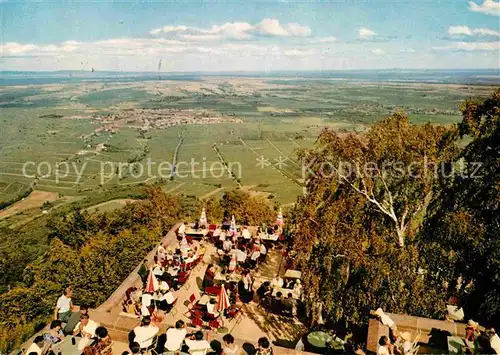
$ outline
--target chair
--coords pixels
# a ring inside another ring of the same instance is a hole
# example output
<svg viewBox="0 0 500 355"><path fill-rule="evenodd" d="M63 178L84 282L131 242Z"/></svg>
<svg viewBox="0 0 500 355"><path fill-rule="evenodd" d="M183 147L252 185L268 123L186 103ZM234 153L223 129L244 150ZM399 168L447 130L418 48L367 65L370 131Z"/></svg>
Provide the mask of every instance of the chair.
<svg viewBox="0 0 500 355"><path fill-rule="evenodd" d="M209 326L212 330L214 329L218 329L220 326L220 324L218 320L212 320L210 321L209 322Z"/></svg>
<svg viewBox="0 0 500 355"><path fill-rule="evenodd" d="M203 326L203 322L202 318L198 317L192 319L192 325L198 327L202 328Z"/></svg>

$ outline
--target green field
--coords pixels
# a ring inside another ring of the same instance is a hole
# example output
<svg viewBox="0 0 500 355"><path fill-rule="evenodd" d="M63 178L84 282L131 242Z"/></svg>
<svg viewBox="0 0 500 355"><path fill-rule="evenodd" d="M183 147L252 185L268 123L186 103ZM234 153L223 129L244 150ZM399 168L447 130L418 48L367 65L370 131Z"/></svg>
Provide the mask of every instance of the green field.
<svg viewBox="0 0 500 355"><path fill-rule="evenodd" d="M460 118L459 105L465 98L484 97L491 93L492 87L433 84L372 83L341 80L305 80L262 78L255 79L211 77L200 81L176 81L109 83L83 83L3 87L0 99L2 129L0 137L0 201L11 200L29 188L58 192L63 196L94 195L116 188L163 182L166 191L202 197L221 196L225 190L241 187L257 193L261 192L283 204L292 203L302 191L300 162L296 160L298 149L312 147L318 133L325 127L346 131L362 131L370 124L398 110L406 112L414 123L456 123ZM100 132L90 136L98 126L92 116L111 114L130 108L168 108L213 110L220 115L242 119L242 123L225 123L206 125L186 125L150 130L144 134L136 127L121 127L116 133ZM180 134L182 138L177 157L178 173L173 179L158 174L158 164L171 165ZM225 162L231 165L232 177L222 165L221 159L214 148L214 143ZM124 168L117 174L117 166L135 160L135 169ZM104 142L108 148L100 153L89 148ZM152 173L141 172L147 168L148 161L153 163ZM267 164L258 166L260 158ZM59 177L55 172L59 163ZM189 165L192 159L196 165Z"/></svg>

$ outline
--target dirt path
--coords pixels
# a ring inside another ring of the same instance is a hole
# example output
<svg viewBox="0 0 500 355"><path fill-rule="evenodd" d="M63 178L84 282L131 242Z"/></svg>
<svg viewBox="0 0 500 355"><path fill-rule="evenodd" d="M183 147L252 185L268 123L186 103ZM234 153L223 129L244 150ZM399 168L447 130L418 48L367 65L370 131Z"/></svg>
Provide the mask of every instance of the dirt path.
<svg viewBox="0 0 500 355"><path fill-rule="evenodd" d="M210 197L218 193L219 192L224 190L224 188L222 187L220 188L215 189L208 193L202 196L201 199L205 199Z"/></svg>
<svg viewBox="0 0 500 355"><path fill-rule="evenodd" d="M35 190L30 193L27 197L17 202L5 209L0 212L0 219L6 218L29 209L37 207L41 207L45 201L51 202L58 199L58 194L55 192L51 192Z"/></svg>

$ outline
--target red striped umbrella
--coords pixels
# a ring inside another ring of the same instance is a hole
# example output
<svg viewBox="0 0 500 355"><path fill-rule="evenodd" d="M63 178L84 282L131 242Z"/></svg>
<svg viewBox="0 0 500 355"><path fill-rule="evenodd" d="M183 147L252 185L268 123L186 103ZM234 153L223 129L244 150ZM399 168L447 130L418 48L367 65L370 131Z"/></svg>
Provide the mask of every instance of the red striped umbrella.
<svg viewBox="0 0 500 355"><path fill-rule="evenodd" d="M217 311L221 312L221 313L230 306L229 298L225 289L224 285L222 285L220 292L218 296Z"/></svg>
<svg viewBox="0 0 500 355"><path fill-rule="evenodd" d="M153 293L156 292L159 288L159 283L152 271L152 269L150 269L150 272L149 272L145 290L145 292L149 293Z"/></svg>

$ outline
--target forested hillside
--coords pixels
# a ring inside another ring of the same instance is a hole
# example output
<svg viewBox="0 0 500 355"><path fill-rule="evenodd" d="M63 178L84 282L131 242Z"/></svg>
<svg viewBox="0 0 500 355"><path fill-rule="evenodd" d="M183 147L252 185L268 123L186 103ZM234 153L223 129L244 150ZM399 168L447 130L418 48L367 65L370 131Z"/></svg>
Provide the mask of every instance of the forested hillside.
<svg viewBox="0 0 500 355"><path fill-rule="evenodd" d="M8 259L2 260L2 283L4 290L0 297L0 352L6 352L22 342L47 323L53 311L57 298L68 284L74 289L74 304L84 304L94 307L105 301L173 225L182 220L194 221L198 219L203 206L205 206L209 220L221 220L224 211L232 212L240 220L247 220L251 223L269 222L276 214L268 200L239 191L227 192L220 201L213 199L203 201L191 196L170 196L159 187L147 189L144 199L108 213L90 213L79 208L59 211L33 225L37 227L29 233L7 230L10 242L2 246L9 250Z"/></svg>
<svg viewBox="0 0 500 355"><path fill-rule="evenodd" d="M315 149L302 153L308 164L307 196L299 199L294 215L294 247L297 253L296 264L303 269L303 282L311 294L306 304L311 315L321 310L328 321L356 328L365 324L370 310L380 307L389 312L443 318L446 301L453 295L464 308L466 316L487 325L500 327L500 225L499 221L500 187L500 89L485 101L468 101L462 105L463 122L455 126L413 125L404 114L396 114L373 125L366 134L342 134L328 130L320 135ZM470 142L462 149L464 141Z"/></svg>

